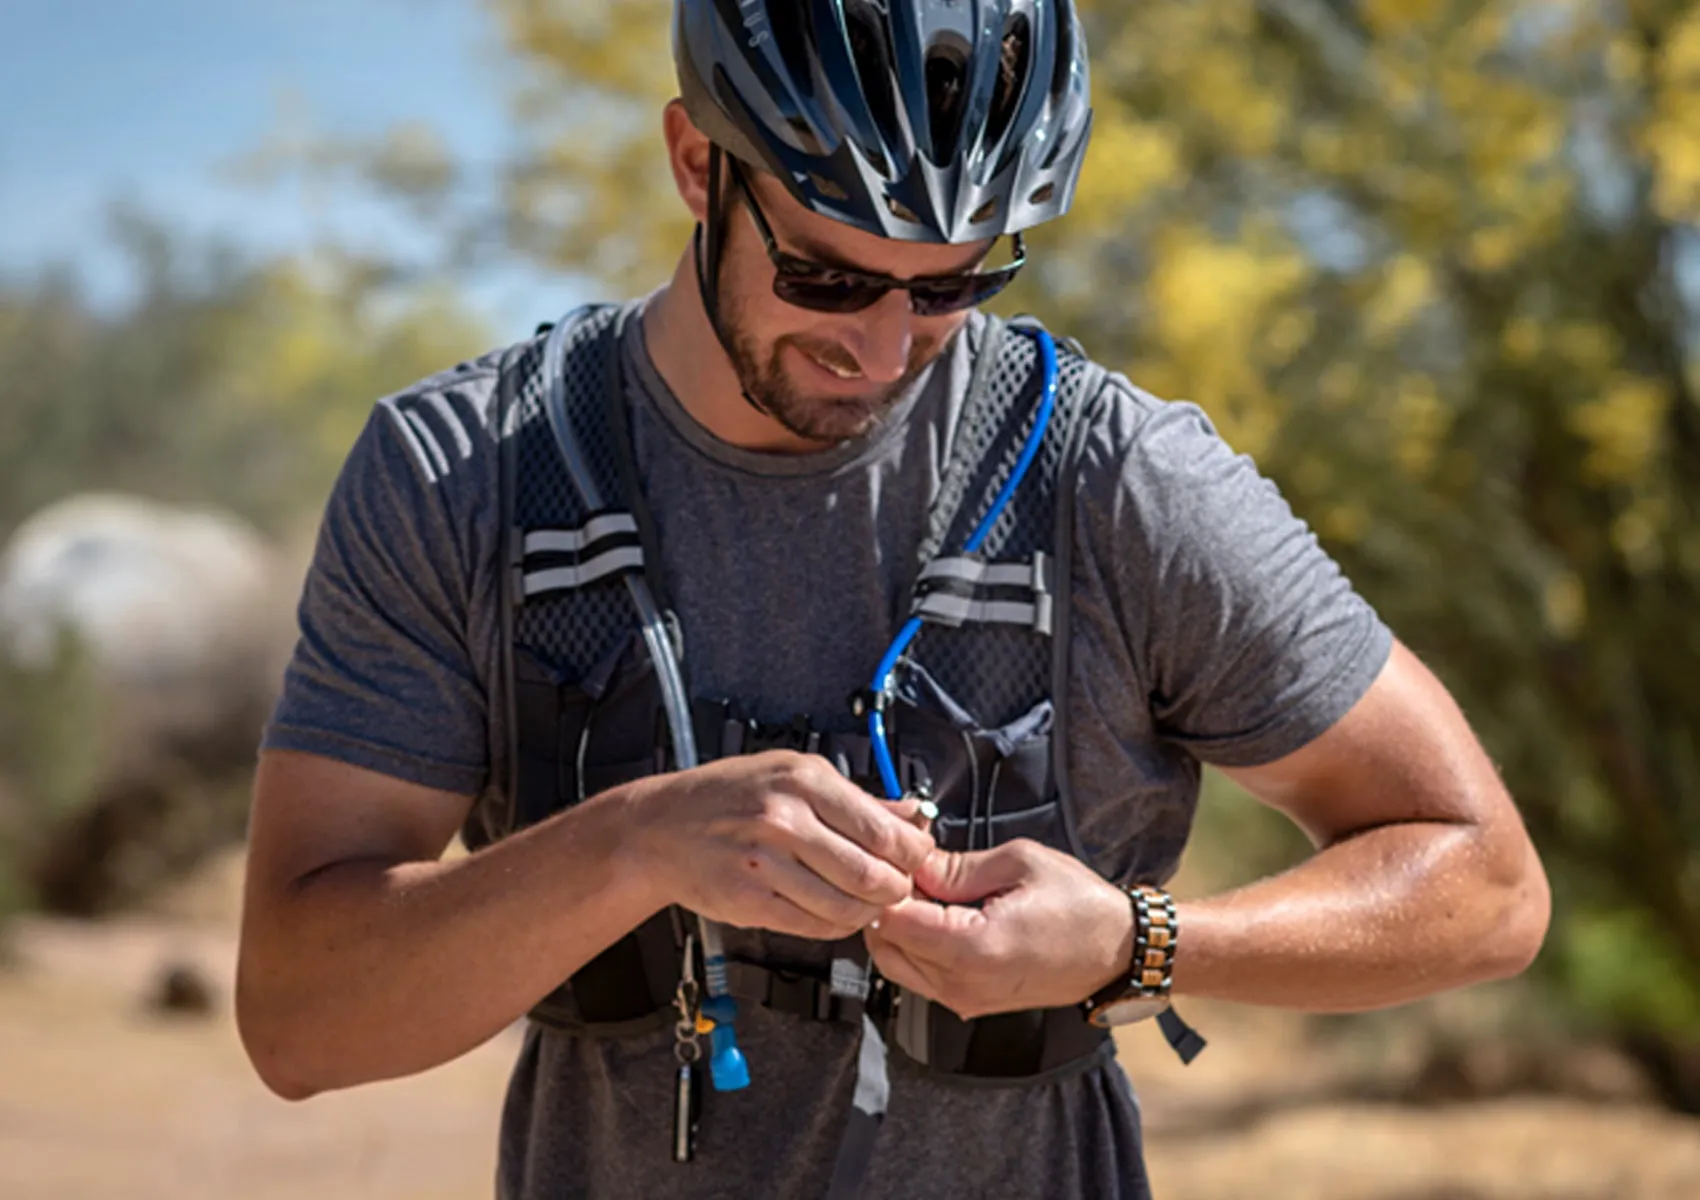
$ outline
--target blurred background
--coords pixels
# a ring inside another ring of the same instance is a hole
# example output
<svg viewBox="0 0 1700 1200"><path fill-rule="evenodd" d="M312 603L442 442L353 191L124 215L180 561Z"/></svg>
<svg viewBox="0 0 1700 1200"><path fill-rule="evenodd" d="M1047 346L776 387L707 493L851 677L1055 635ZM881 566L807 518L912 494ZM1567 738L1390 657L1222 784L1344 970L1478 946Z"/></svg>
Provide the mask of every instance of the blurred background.
<svg viewBox="0 0 1700 1200"><path fill-rule="evenodd" d="M1183 1072L1148 1029L1126 1038L1123 1058L1145 1101L1153 1174L1163 1200L1667 1200L1700 1195L1700 2L1661 0L1087 0L1098 128L1073 215L1031 237L1031 264L1005 310L1035 312L1152 391L1203 403L1233 446L1255 456L1390 623L1449 683L1490 748L1540 844L1555 888L1555 925L1528 977L1372 1017L1314 1018L1199 1006L1213 1050ZM317 0L235 5L206 0L4 0L0 29L0 1195L456 1197L487 1192L511 1034L430 1076L287 1106L254 1081L235 1038L229 1004L246 800L255 743L292 641L292 608L326 489L375 398L470 353L514 340L582 299L646 291L668 272L688 232L659 151L658 109L671 94L665 0ZM1306 848L1285 823L1212 778L1179 886L1192 895L1281 869Z"/></svg>

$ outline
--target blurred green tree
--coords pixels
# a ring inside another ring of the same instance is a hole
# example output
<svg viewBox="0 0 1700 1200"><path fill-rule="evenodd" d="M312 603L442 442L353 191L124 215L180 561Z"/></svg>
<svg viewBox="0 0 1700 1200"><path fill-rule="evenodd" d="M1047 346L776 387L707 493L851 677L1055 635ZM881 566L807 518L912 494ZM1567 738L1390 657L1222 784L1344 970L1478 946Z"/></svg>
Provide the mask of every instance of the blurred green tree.
<svg viewBox="0 0 1700 1200"><path fill-rule="evenodd" d="M388 267L346 256L253 261L224 248L187 245L151 218L122 212L115 219L118 236L134 264L135 296L112 311L93 306L69 273L50 273L28 281L0 279L0 521L0 538L42 505L80 490L131 490L160 499L230 508L275 533L318 511L339 464L377 397L488 346L490 338L445 289L393 287Z"/></svg>
<svg viewBox="0 0 1700 1200"><path fill-rule="evenodd" d="M1691 1040L1700 1035L1700 407L1696 393L1695 294L1700 278L1700 6L1688 0L1198 0L1178 5L1079 0L1090 26L1098 127L1073 214L1030 238L1032 265L1009 303L1044 315L1155 393L1200 401L1233 445L1255 456L1404 639L1444 676L1490 747L1540 843L1554 880L1559 919L1542 967L1573 1001L1619 1025ZM533 133L528 152L507 167L505 227L522 250L628 290L653 286L678 256L688 228L659 147L659 108L672 94L667 0L588 5L558 0L484 0L524 70L517 111Z"/></svg>
<svg viewBox="0 0 1700 1200"><path fill-rule="evenodd" d="M251 261L224 249L188 246L158 223L133 214L118 217L118 231L135 264L136 294L113 309L93 305L67 273L0 283L0 544L30 513L76 492L119 491L239 513L276 537L294 538L311 529L342 459L378 397L489 345L489 337L446 290L396 288L386 267L345 257ZM68 641L56 664L41 667L12 662L0 644L0 913L35 899L23 876L39 876L42 855L69 847L84 890L102 905L131 899L242 830L247 768L262 713L230 711L225 743L194 748L207 762L157 754L168 774L156 779L114 753L119 721L100 669Z"/></svg>

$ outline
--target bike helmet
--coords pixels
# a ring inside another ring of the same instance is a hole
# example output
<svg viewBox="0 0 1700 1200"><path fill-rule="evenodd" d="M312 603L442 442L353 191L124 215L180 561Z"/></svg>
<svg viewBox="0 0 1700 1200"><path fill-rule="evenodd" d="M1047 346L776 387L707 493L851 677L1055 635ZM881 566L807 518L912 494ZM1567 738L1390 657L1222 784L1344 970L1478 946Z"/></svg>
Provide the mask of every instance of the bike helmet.
<svg viewBox="0 0 1700 1200"><path fill-rule="evenodd" d="M1091 128L1087 52L1073 0L676 0L673 48L683 102L695 125L718 147L777 176L808 209L887 238L959 245L1017 232L1065 213L1071 203Z"/></svg>

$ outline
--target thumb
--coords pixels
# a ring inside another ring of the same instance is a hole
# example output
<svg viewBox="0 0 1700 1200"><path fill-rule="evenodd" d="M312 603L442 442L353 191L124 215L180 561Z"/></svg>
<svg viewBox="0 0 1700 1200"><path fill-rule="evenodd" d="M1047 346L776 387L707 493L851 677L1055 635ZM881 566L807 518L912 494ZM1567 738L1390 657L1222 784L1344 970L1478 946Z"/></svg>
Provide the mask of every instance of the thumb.
<svg viewBox="0 0 1700 1200"><path fill-rule="evenodd" d="M934 851L915 874L916 885L930 898L946 904L964 904L978 902L1015 887L1029 875L1025 858L1017 846L1012 844L984 851L964 852Z"/></svg>

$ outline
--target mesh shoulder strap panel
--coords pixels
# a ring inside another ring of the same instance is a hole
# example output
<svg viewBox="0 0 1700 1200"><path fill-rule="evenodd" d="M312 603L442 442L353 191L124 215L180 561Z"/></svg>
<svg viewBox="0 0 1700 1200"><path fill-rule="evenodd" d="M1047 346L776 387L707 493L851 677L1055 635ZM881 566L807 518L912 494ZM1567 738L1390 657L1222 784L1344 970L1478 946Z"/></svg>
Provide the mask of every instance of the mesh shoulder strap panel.
<svg viewBox="0 0 1700 1200"><path fill-rule="evenodd" d="M506 833L512 833L519 825L520 763L515 652L524 633L520 619L527 595L523 582L526 514L521 512L521 488L538 488L537 463L540 459L557 472L551 438L542 449L522 449L547 431L541 399L548 382L543 377L543 337L550 329L546 325L538 337L513 347L505 356L498 376L496 430L500 443L498 492L503 530L498 588L502 641L499 685L506 725L503 749L506 754ZM570 381L604 377L602 355L612 343L613 312L606 306L585 306L562 317L560 324L573 326L569 360ZM589 403L585 395L570 396L573 421L597 444L607 441L599 427L602 406ZM587 644L573 648L567 659L579 664L600 656L601 647ZM577 506L568 489L557 483L554 489L569 497L567 503ZM577 633L576 621L563 632L569 639Z"/></svg>
<svg viewBox="0 0 1700 1200"><path fill-rule="evenodd" d="M922 542L918 550L918 568L923 569L939 554L963 504L979 463L976 450L981 438L974 436L978 424L997 414L988 414L985 401L1007 330L1006 322L989 313L985 318L981 343L975 352L975 361L964 403L961 425L953 442L952 456L944 471L938 490L929 508ZM913 587L909 599L913 603Z"/></svg>
<svg viewBox="0 0 1700 1200"><path fill-rule="evenodd" d="M1107 371L1088 358L1075 401L1070 407L1062 460L1056 487L1056 528L1053 547L1056 571L1054 580L1051 759L1062 819L1071 852L1084 862L1085 852L1080 840L1069 771L1068 740L1068 698L1071 680L1070 659L1075 487L1086 434L1103 411Z"/></svg>

